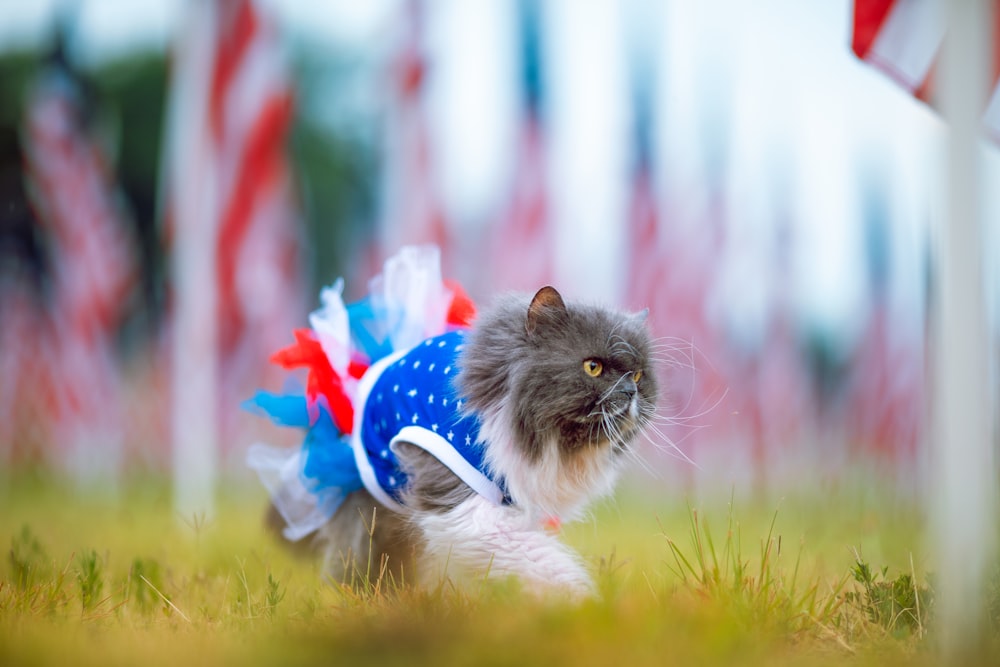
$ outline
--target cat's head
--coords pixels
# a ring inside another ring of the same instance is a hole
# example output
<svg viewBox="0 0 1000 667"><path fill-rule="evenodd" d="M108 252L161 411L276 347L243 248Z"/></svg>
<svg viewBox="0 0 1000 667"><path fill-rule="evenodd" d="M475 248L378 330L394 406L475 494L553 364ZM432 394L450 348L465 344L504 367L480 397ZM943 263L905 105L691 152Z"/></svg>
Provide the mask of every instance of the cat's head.
<svg viewBox="0 0 1000 667"><path fill-rule="evenodd" d="M615 459L630 447L637 434L652 418L657 401L657 383L651 360L651 343L643 315L624 314L596 306L566 303L553 287L544 287L532 297L507 295L481 316L473 330L461 358L458 382L467 406L478 414L492 442L504 451L488 452L506 476L532 466L549 466L551 476L562 474L587 477L585 468L614 465Z"/></svg>

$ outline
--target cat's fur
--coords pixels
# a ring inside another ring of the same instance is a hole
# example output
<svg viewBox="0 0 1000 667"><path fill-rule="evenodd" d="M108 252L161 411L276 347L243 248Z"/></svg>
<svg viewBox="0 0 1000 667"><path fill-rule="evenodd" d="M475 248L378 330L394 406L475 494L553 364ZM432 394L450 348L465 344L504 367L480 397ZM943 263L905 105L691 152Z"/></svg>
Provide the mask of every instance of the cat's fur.
<svg viewBox="0 0 1000 667"><path fill-rule="evenodd" d="M400 442L394 449L408 480L402 514L383 508L364 490L352 494L317 536L324 545L327 571L336 579L350 581L358 572L374 577L381 565L403 579L463 575L515 576L535 590L559 588L578 596L592 591L592 584L581 559L542 527L579 518L591 499L610 493L626 454L640 430L652 419L657 396L656 378L651 365L650 341L642 315L627 315L592 306L565 303L556 290L546 286L531 299L523 295L509 295L500 299L478 319L458 360L457 390L466 398L465 409L478 415L486 459L496 478L503 479L513 503L499 506L480 496L423 448ZM592 377L583 366L593 359L603 365L599 377Z"/></svg>

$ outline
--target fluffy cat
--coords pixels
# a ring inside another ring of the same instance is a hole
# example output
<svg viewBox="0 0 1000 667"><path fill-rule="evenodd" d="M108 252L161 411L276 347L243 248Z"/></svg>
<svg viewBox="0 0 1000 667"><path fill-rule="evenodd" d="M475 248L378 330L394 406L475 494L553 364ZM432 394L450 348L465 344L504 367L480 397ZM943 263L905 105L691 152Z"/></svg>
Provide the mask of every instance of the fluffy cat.
<svg viewBox="0 0 1000 667"><path fill-rule="evenodd" d="M507 294L482 314L464 338L426 340L428 350L454 343L454 363L446 366L418 348L372 368L362 382L367 399L356 420L354 447L366 488L352 493L318 534L329 574L342 581L382 565L407 580L463 576L517 577L529 590L560 590L577 597L593 593L593 584L581 559L557 539L551 528L580 517L591 500L610 493L637 435L651 422L657 401L657 387L645 317L574 303L567 304L553 287L544 287L533 296ZM453 423L398 407L387 409L388 421L372 411L405 392L419 403L446 404L457 413ZM469 467L440 452L439 445L464 438L463 424L473 429L467 439L476 460ZM394 457L378 445L363 453L362 434L380 430ZM395 373L427 373L430 384L407 392L408 385ZM400 476L392 467L378 468L392 457Z"/></svg>

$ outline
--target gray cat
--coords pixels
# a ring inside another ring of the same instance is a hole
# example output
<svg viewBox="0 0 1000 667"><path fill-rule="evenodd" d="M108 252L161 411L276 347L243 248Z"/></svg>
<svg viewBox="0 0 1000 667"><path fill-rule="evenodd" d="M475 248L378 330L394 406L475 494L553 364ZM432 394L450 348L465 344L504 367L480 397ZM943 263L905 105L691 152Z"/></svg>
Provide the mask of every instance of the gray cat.
<svg viewBox="0 0 1000 667"><path fill-rule="evenodd" d="M544 287L532 298L514 294L500 298L465 335L456 331L374 364L358 386L363 408L357 411L352 446L366 488L351 494L319 534L329 573L342 581L380 566L407 580L465 576L516 577L533 591L561 590L578 597L592 593L593 584L580 558L556 539L553 528L580 517L591 500L609 493L637 436L653 419L658 387L651 366L652 345L642 315L628 315L589 305L567 304L553 287Z"/></svg>

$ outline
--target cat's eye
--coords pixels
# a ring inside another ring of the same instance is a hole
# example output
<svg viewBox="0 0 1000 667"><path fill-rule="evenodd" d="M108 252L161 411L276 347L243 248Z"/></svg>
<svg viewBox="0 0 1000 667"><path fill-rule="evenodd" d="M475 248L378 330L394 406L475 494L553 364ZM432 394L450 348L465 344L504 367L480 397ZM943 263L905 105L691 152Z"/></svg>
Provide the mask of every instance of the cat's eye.
<svg viewBox="0 0 1000 667"><path fill-rule="evenodd" d="M585 371L589 376L594 377L600 376L603 370L603 366L601 362L594 359L588 359L583 362L583 367Z"/></svg>
<svg viewBox="0 0 1000 667"><path fill-rule="evenodd" d="M638 383L642 377L643 374L641 370L637 370L639 371L635 371L632 375L632 378L635 383Z"/></svg>

